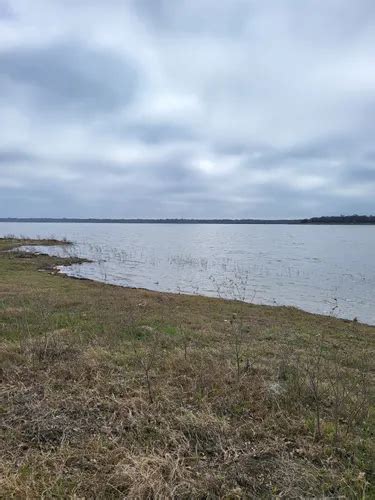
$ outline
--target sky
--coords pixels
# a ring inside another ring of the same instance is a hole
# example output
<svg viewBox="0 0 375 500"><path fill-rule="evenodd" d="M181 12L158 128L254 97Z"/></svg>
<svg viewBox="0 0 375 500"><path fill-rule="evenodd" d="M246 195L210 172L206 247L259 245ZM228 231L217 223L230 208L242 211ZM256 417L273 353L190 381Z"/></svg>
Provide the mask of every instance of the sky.
<svg viewBox="0 0 375 500"><path fill-rule="evenodd" d="M357 213L375 213L375 1L369 0L0 0L0 217L288 218Z"/></svg>

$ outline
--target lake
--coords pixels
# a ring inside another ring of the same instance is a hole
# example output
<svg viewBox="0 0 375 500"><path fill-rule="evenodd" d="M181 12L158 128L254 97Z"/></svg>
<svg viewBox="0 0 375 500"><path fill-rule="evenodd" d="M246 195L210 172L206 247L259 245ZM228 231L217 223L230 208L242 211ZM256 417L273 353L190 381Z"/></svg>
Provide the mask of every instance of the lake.
<svg viewBox="0 0 375 500"><path fill-rule="evenodd" d="M57 255L66 254L89 258L95 262L64 268L64 272L72 276L83 277L124 286L145 288L153 290L224 297L271 305L292 305L311 312L330 314L349 319L356 317L363 322L375 325L375 226L238 225L166 224L18 223L0 223L0 236L11 234L18 236L66 238L74 242L74 246L65 248L56 247L44 248L43 251Z"/></svg>

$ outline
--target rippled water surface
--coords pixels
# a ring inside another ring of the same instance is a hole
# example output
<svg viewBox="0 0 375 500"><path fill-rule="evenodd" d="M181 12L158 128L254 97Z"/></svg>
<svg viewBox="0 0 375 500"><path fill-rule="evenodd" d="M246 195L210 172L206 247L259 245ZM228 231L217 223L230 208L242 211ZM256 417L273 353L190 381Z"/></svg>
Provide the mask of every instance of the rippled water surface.
<svg viewBox="0 0 375 500"><path fill-rule="evenodd" d="M153 290L189 293L240 299L266 304L293 305L312 312L327 314L334 309L336 315L351 319L355 317L364 322L375 324L375 267L374 263L375 245L375 226L307 226L285 225L219 225L117 224L44 223L0 223L0 232L2 236L9 234L60 238L65 237L74 242L74 246L65 249L54 247L48 249L49 253L58 254L67 253L88 258L94 261L64 269L67 274L99 280L126 286L147 288Z"/></svg>

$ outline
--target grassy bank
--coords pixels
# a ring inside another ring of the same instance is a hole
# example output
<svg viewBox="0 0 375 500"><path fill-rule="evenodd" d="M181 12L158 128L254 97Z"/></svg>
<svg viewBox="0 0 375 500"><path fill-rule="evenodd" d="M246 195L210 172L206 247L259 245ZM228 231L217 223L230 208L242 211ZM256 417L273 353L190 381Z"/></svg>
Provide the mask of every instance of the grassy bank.
<svg viewBox="0 0 375 500"><path fill-rule="evenodd" d="M91 498L178 498L309 497L314 496L374 498L375 490L373 473L375 416L373 395L374 379L375 327L306 313L293 308L259 306L223 300L122 288L53 274L53 265L64 263L63 259L5 251L23 242L4 238L0 243L1 418L2 422L0 496L6 498L66 497Z"/></svg>

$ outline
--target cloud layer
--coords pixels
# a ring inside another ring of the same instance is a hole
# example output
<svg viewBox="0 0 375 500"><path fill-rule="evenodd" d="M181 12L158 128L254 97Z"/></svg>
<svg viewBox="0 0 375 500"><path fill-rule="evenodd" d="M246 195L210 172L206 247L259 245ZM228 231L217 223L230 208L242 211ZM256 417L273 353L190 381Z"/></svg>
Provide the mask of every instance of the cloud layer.
<svg viewBox="0 0 375 500"><path fill-rule="evenodd" d="M325 214L375 212L375 3L371 0L330 0L319 4L315 1L205 0L32 0L0 1L0 216L165 217L301 217Z"/></svg>

